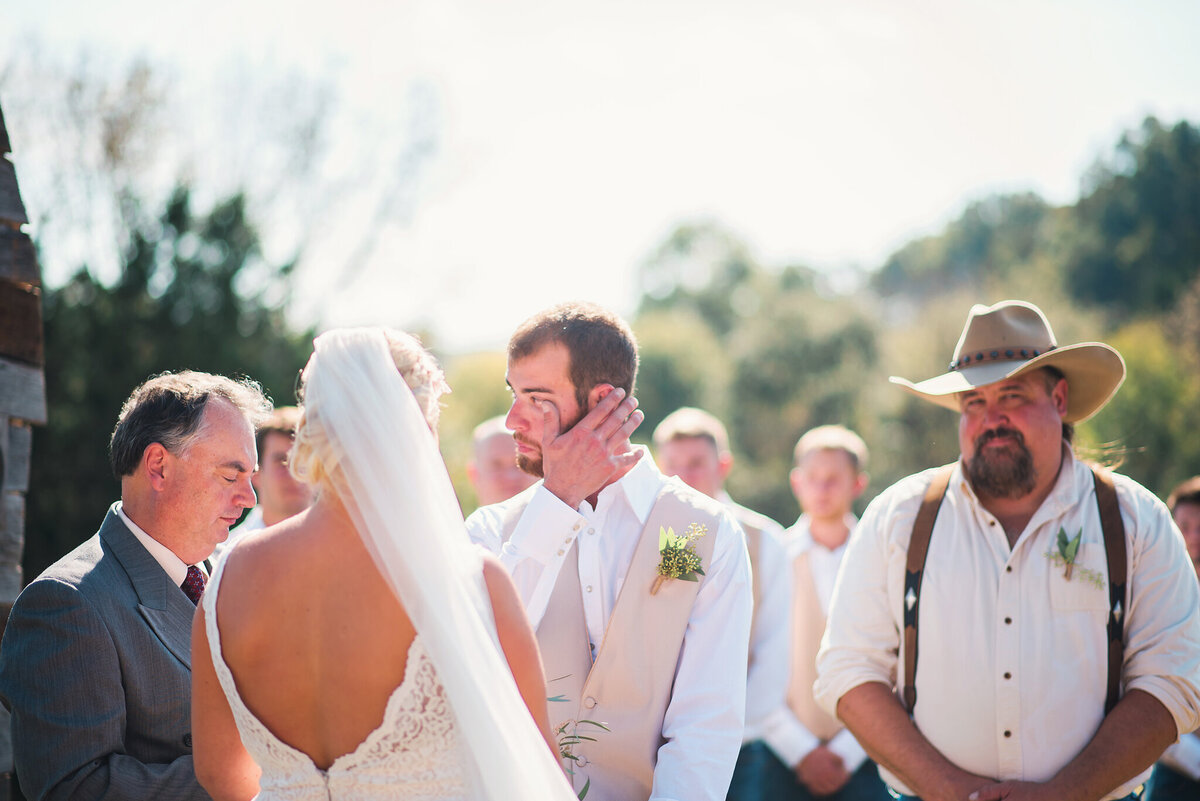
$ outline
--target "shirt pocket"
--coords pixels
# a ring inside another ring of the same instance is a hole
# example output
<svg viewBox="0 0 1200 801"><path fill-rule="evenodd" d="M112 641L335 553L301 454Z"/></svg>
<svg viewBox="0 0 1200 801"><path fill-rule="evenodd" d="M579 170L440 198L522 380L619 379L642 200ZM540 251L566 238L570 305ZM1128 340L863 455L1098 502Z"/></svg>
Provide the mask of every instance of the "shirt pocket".
<svg viewBox="0 0 1200 801"><path fill-rule="evenodd" d="M1082 543L1077 553L1070 581L1065 578L1065 567L1051 563L1049 576L1051 604L1053 608L1063 610L1083 610L1108 611L1108 590L1106 557L1104 547L1096 543Z"/></svg>

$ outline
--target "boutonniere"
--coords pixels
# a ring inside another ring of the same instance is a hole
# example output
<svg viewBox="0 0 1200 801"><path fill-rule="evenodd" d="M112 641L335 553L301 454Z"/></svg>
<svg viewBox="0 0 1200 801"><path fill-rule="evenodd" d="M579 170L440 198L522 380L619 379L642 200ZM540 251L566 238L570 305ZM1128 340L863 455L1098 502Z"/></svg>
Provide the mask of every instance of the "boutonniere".
<svg viewBox="0 0 1200 801"><path fill-rule="evenodd" d="M659 543L660 562L657 568L657 575L650 594L656 594L664 581L670 579L680 579L696 582L699 576L705 575L700 559L691 542L707 534L707 527L692 522L681 535L676 535L671 527L664 528L660 526Z"/></svg>
<svg viewBox="0 0 1200 801"><path fill-rule="evenodd" d="M1045 555L1053 564L1064 568L1063 576L1066 581L1071 581L1075 567L1075 563L1082 537L1082 528L1073 538L1069 538L1064 528L1060 527L1056 540L1057 551L1049 551ZM1096 571L1080 566L1079 572L1082 579L1096 587L1103 589L1105 585L1104 578Z"/></svg>

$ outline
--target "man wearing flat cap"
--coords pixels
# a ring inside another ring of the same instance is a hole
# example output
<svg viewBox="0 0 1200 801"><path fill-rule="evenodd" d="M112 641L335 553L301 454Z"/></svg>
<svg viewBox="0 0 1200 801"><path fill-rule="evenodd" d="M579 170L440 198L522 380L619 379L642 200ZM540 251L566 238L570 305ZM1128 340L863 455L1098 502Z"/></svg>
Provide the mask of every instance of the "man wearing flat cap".
<svg viewBox="0 0 1200 801"><path fill-rule="evenodd" d="M946 374L916 384L894 377L890 380L920 397L959 412L959 461L903 479L871 502L848 546L831 605L815 688L818 702L848 725L898 795L936 801L1124 799L1139 789L1162 750L1200 723L1200 593L1182 542L1165 506L1138 483L1077 460L1071 447L1072 425L1100 411L1124 380L1125 366L1118 352L1101 342L1058 346L1043 312L1026 302L1008 301L972 308Z"/></svg>

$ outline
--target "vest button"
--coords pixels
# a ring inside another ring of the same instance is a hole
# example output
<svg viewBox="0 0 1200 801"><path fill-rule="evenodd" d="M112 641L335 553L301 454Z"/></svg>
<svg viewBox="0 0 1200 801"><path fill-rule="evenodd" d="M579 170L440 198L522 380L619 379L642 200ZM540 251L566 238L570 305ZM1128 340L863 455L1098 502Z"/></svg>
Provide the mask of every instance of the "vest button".
<svg viewBox="0 0 1200 801"><path fill-rule="evenodd" d="M595 698L589 696L584 699L584 706L589 709L592 709L596 706L597 702Z"/></svg>

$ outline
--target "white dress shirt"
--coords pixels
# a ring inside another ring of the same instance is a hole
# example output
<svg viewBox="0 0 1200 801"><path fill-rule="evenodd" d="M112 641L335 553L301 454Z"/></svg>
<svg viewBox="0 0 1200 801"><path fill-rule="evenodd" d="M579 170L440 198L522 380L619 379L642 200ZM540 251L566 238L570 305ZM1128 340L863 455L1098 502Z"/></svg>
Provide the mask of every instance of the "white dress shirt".
<svg viewBox="0 0 1200 801"><path fill-rule="evenodd" d="M114 504L113 509L130 531L160 565L175 584L181 587L186 578L188 565L166 546L144 531L124 513L122 502L118 501ZM202 563L196 566L207 576L206 566Z"/></svg>
<svg viewBox="0 0 1200 801"><path fill-rule="evenodd" d="M813 540L808 515L802 515L793 526L786 531L783 538L788 557L785 563L791 576L793 561L801 554L807 552L816 596L823 612L828 615L835 580L846 550L845 544L831 550ZM764 722L762 738L781 761L793 768L809 753L821 744L819 738L808 730L785 703ZM853 774L868 757L849 729L843 729L826 745L842 759L845 769ZM852 532L857 524L857 518L850 514L844 519L848 530ZM787 658L790 672L790 642Z"/></svg>
<svg viewBox="0 0 1200 801"><path fill-rule="evenodd" d="M752 564L759 586L758 605L754 608L747 679L745 726L743 734L743 744L763 739L765 725L786 702L791 652L790 634L791 618L792 576L783 542L783 528L776 522L734 502L727 492L721 491L717 497L743 525L752 525L762 531L756 563Z"/></svg>
<svg viewBox="0 0 1200 801"><path fill-rule="evenodd" d="M1066 449L1057 482L1011 548L1000 523L981 504L956 466L931 538L920 600L920 653L914 721L923 735L955 765L979 775L1005 780L1046 781L1077 756L1095 734L1103 718L1106 687L1108 594L1105 549L1090 469ZM1172 715L1180 733L1200 725L1200 591L1182 539L1163 503L1135 482L1119 474L1114 478L1125 528L1130 575L1125 630L1123 687L1151 693ZM834 593L829 621L818 660L817 700L831 713L842 694L865 682L892 683L893 671L903 672L896 651L901 642L906 553L916 515L933 470L900 481L874 500L851 538ZM1060 528L1070 537L1083 532L1070 581L1062 564L1052 561ZM1106 798L1122 798L1146 778L1148 771L1112 791ZM881 774L897 791L911 791L881 767Z"/></svg>
<svg viewBox="0 0 1200 801"><path fill-rule="evenodd" d="M662 733L667 742L659 749L650 801L723 801L741 742L746 688L746 662L752 601L750 568L743 531L727 512L716 530L713 554L693 604L676 671L673 693L664 717ZM502 541L501 511L509 501L477 510L466 521L472 540L496 554L510 571L534 629L539 624L571 543L578 542L578 566L587 629L594 648L600 641L634 554L641 530L666 479L647 452L625 476L599 493L595 510L585 501L574 510L544 488L541 482L517 497L518 501L533 495L507 543Z"/></svg>

